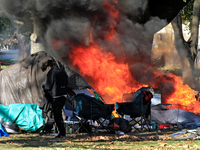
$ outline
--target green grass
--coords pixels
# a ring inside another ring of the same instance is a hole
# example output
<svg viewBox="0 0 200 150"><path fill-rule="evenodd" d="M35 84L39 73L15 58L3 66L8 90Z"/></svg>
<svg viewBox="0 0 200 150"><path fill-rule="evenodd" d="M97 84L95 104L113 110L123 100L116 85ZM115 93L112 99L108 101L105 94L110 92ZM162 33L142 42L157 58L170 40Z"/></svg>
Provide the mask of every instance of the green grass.
<svg viewBox="0 0 200 150"><path fill-rule="evenodd" d="M196 149L200 149L200 140L184 141L175 141L171 139L170 135L177 131L164 131L157 133L153 131L151 132L146 132L140 133L132 132L121 136L113 134L104 133L100 133L91 137L86 134L80 134L76 135L72 134L67 134L66 138L60 139L54 139L53 136L40 136L36 133L32 134L13 134L8 137L0 137L0 146L2 150L62 150L73 149L77 150L84 149L115 149L119 150L136 149L140 150L153 149L178 149L176 150L183 149L189 149L193 150Z"/></svg>
<svg viewBox="0 0 200 150"><path fill-rule="evenodd" d="M0 62L11 63L9 64L7 64L1 63L1 70L5 69L6 67L10 66L10 64L13 64L17 62L19 60L15 59L11 59L7 60L0 60Z"/></svg>
<svg viewBox="0 0 200 150"><path fill-rule="evenodd" d="M9 67L5 65L1 65L1 70L6 69L4 68Z"/></svg>

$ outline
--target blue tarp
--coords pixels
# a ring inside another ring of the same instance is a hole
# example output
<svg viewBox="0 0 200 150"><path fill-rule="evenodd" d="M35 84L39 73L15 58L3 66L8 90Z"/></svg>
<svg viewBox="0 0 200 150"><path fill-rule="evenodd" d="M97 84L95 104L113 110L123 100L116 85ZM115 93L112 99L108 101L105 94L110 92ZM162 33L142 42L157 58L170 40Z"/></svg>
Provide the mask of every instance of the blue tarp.
<svg viewBox="0 0 200 150"><path fill-rule="evenodd" d="M0 123L0 137L3 136L9 136L9 134L4 131L2 125Z"/></svg>
<svg viewBox="0 0 200 150"><path fill-rule="evenodd" d="M39 105L35 104L27 104L13 103L8 106L0 104L0 121L3 117L4 121L11 122L18 125L19 128L24 130L28 132L34 132L38 130L38 129L42 129L45 125L45 121L43 117L42 116L42 111L43 110L39 109Z"/></svg>

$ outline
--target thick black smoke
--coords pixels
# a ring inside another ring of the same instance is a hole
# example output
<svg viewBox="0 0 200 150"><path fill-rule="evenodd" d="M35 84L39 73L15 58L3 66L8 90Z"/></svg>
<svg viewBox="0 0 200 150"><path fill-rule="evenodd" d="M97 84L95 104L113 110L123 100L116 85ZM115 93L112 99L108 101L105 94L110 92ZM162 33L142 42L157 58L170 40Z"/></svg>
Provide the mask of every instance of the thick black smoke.
<svg viewBox="0 0 200 150"><path fill-rule="evenodd" d="M37 25L40 31L39 33L43 43L44 43L46 51L58 58L62 55L67 55L71 48L72 43L85 46L92 44L90 41L90 31L92 28L92 35L95 41L97 41L105 50L113 52L116 54L117 58L121 58L122 54L122 49L117 45L106 39L104 37L109 31L112 25L117 32L116 37L120 39L120 44L123 48L123 53L125 53L129 62L138 51L150 55L150 50L154 33L166 25L167 23L166 19L161 19L155 16L151 16L151 13L149 9L149 0L119 0L117 3L113 0L1 0L0 4L2 11L7 13L10 17L16 17L22 19L26 23L31 23L36 17ZM67 42L59 47L59 52L55 51L55 47L52 46L54 38L59 41L67 40ZM119 16L116 20L110 13L114 7L114 12L119 11Z"/></svg>
<svg viewBox="0 0 200 150"><path fill-rule="evenodd" d="M169 23L176 15L183 6L184 4L183 0L107 0L1 0L0 5L1 11L2 11L12 18L16 18L24 21L25 24L34 24L38 35L40 36L40 39L45 47L45 51L52 55L56 58L67 64L69 63L66 58L74 46L82 46L87 47L92 45L94 41L106 51L113 52L115 55L117 60L125 59L130 65L136 62L141 62L150 63L151 47L154 33L158 31ZM119 39L119 43L117 44L112 41L105 38L110 32L112 28L116 31L115 37ZM140 71L134 71L134 76L143 82L148 82L148 78L143 78L139 79L140 75ZM118 18L111 14L118 14ZM152 74L151 70L147 70L149 74ZM141 68L145 70L145 64Z"/></svg>

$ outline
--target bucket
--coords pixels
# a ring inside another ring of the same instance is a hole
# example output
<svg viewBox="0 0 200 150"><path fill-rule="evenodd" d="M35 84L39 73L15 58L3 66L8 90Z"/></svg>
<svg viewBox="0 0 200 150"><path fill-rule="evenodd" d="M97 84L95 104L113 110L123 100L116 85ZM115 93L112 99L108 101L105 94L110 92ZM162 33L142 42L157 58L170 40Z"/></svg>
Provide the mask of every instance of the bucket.
<svg viewBox="0 0 200 150"><path fill-rule="evenodd" d="M157 128L157 123L153 121L152 124L152 128L155 129Z"/></svg>

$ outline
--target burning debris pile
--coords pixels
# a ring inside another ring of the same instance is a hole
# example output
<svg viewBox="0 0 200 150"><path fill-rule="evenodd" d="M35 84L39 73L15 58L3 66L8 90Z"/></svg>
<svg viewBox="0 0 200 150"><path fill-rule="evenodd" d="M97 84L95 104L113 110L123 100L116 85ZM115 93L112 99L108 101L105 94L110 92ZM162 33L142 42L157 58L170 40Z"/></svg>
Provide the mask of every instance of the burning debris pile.
<svg viewBox="0 0 200 150"><path fill-rule="evenodd" d="M157 70L151 61L151 47L154 33L167 25L185 4L183 1L175 1L170 0L165 2L166 7L162 7L162 1L150 0L103 0L99 1L85 0L68 0L64 1L60 0L45 0L41 1L23 0L1 0L0 5L5 13L19 18L22 20L30 19L32 16L36 22L41 39L48 53L51 54L64 63L70 66L81 74L87 81L104 99L108 103L120 102L123 94L135 91L144 86L150 86L158 90L162 95L162 99L163 103L167 103L188 106L180 108L195 112L200 112L199 103L195 101L194 93L195 91L182 83L181 78L171 74L167 74ZM169 7L173 9L168 9L167 5L175 3ZM157 8L161 8L158 12L154 12ZM172 11L166 13L168 10Z"/></svg>
<svg viewBox="0 0 200 150"><path fill-rule="evenodd" d="M176 76L173 74L166 74L163 72L157 70L150 66L145 65L141 63L136 63L129 67L127 63L119 63L115 61L115 58L112 53L106 53L102 51L102 49L95 47L90 47L94 50L87 49L89 48L78 47L70 54L70 58L73 66L77 66L82 75L93 80L90 84L93 87L105 98L107 103L120 102L122 101L122 95L126 93L135 92L140 88L144 86L150 86L157 90L157 92L162 94L162 103L174 104L174 107L177 108L194 112L199 112L199 104L196 100L194 95L195 91L191 89L188 85L184 85L180 77Z"/></svg>

